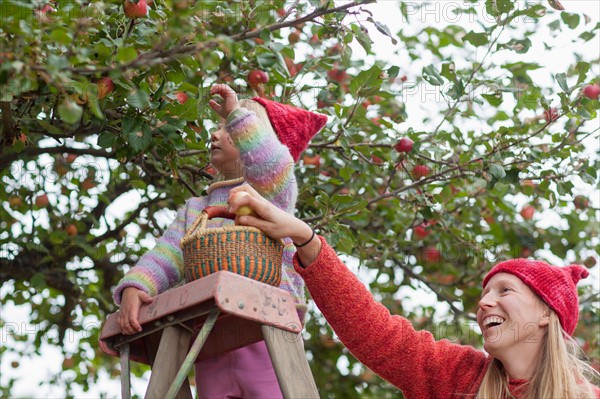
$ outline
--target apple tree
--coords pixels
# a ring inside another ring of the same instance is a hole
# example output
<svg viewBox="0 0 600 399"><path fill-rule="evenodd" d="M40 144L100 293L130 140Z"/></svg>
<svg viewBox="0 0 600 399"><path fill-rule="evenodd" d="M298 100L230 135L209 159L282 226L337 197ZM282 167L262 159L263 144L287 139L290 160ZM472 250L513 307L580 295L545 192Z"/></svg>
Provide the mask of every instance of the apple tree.
<svg viewBox="0 0 600 399"><path fill-rule="evenodd" d="M328 114L330 123L311 145L295 169L301 189L297 214L314 226L363 277L378 300L437 336L479 346L481 340L472 320L483 275L496 261L517 257L534 257L556 263L584 263L597 278L598 240L598 54L577 50L596 41L600 25L582 13L568 11L557 1L387 2L401 18L396 25L379 22L373 1L198 1L190 0L60 1L8 1L0 3L0 114L0 171L3 189L0 193L0 302L29 315L26 327L1 314L2 332L2 367L19 367L19 357L35 357L46 344L60 349L63 359L59 371L47 384L63 384L67 396L92 389L102 391L98 378L118 375L118 362L97 350L99 322L116 309L110 290L162 232L188 197L202 195L216 176L208 161L207 141L217 119L207 105L211 84L228 83L245 98L258 95ZM306 349L322 397L395 397L399 393L355 360L336 338L316 308L312 311L305 329ZM581 287L582 311L577 337L590 359L598 364L598 293L592 286ZM553 41L568 33L572 38L563 68L539 63L532 54L553 50ZM9 397L18 380L3 377L0 393ZM409 299L424 291L440 305L427 305ZM382 41L389 54L376 50Z"/></svg>

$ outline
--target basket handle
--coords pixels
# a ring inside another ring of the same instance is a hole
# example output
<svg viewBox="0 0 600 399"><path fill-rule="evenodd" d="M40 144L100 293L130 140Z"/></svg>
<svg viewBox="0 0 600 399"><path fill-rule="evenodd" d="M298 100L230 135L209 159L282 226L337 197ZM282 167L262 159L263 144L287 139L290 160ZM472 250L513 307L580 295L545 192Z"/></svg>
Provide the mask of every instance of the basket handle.
<svg viewBox="0 0 600 399"><path fill-rule="evenodd" d="M192 225L185 234L182 241L186 240L195 232L199 225L201 230L205 230L208 219L219 217L234 220L236 216L235 214L228 212L226 207L220 206L208 206L203 209L201 216L196 219Z"/></svg>
<svg viewBox="0 0 600 399"><path fill-rule="evenodd" d="M207 215L209 220L210 219L217 217L229 219L234 220L237 216L233 213L228 212L227 208L222 206L208 206L203 210Z"/></svg>

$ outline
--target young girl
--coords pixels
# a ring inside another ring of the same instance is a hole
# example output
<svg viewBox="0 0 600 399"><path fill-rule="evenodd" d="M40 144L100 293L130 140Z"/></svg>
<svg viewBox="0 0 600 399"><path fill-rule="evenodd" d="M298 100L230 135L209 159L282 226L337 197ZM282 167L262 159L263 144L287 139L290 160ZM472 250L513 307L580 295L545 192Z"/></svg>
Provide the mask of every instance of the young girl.
<svg viewBox="0 0 600 399"><path fill-rule="evenodd" d="M600 398L600 389L589 381L599 377L596 371L577 357L578 348L572 337L580 313L576 283L589 274L582 266L555 267L543 262L524 259L516 259L499 263L485 277L477 314L477 321L484 337L484 349L489 355L472 347L455 344L447 340L435 341L431 333L414 329L410 321L402 317L390 314L386 308L375 301L363 284L349 271L322 237L316 237L310 227L292 215L281 212L263 199L252 188L238 187L229 195L245 190L250 196L231 198L230 211L234 212L239 206L248 205L257 213L257 217L247 216L237 218L237 223L256 227L275 238L285 236L296 242L307 242L294 257L294 266L305 281L314 300L340 339L354 356L376 373L402 390L405 398L471 398L484 399L525 398Z"/></svg>
<svg viewBox="0 0 600 399"><path fill-rule="evenodd" d="M186 232L206 206L225 206L231 189L245 185L251 185L281 211L293 213L298 191L293 166L312 137L323 127L327 120L325 116L259 98L238 102L236 94L228 85L217 84L211 88L211 95L220 95L223 99L222 106L213 100L209 101L211 108L226 121L211 136L210 160L222 178L208 188L206 197L192 198L178 211L177 216L153 249L142 256L136 266L129 271L117 286L114 295L115 302L121 306L118 319L123 334L132 334L141 330L138 315L141 304L152 302L152 297L180 284L184 278L184 268L180 242ZM228 353L223 356L196 364L196 379L198 396L202 398L247 397L277 398L282 396L264 341ZM292 257L295 249L290 238L284 238L285 245L283 257L281 288L290 292L295 301L300 320L304 319L306 308L303 281L292 268ZM207 227L215 228L234 223L229 219L215 218L210 220Z"/></svg>

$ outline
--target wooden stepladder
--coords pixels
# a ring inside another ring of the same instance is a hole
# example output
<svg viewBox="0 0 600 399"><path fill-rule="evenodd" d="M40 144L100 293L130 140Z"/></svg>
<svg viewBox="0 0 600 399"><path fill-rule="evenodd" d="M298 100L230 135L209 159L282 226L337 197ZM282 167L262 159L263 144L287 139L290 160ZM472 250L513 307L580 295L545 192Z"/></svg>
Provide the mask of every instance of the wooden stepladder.
<svg viewBox="0 0 600 399"><path fill-rule="evenodd" d="M121 357L121 389L123 398L131 398L129 364L131 360L151 365L151 375L145 398L193 398L187 377L195 361L209 359L264 339L284 398L318 398L318 392L305 355L301 335L301 324L296 311L294 302L288 292L226 271L221 271L156 296L151 304L145 305L140 309L139 320L143 330L133 335L122 335L118 325L116 313L108 316L101 331L100 346L105 353Z"/></svg>

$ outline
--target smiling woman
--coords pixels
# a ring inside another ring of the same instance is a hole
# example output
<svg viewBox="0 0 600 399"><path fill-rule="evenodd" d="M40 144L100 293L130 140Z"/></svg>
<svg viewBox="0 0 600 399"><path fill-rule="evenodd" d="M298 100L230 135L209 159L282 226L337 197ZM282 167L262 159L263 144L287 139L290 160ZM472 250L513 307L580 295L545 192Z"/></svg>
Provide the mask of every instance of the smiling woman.
<svg viewBox="0 0 600 399"><path fill-rule="evenodd" d="M477 320L485 340L484 347L490 356L470 346L454 344L447 340L436 341L430 332L415 330L409 320L390 313L385 307L375 301L372 295L342 262L322 236L316 239L306 223L272 206L248 186L232 189L229 200L230 211L234 212L241 206L251 206L257 215L238 217L238 223L259 228L275 238L289 236L295 242L307 242L297 249L293 265L303 278L314 300L340 339L356 358L376 373L399 388L407 398L448 398L461 397L494 398L600 398L600 389L591 382L598 378L598 372L576 357L578 348L571 337L577 324L579 312L577 282L588 275L587 269L578 265L556 267L543 262L524 259L514 259L497 264L484 279L482 296L478 306ZM237 192L248 192L248 196L238 196Z"/></svg>

